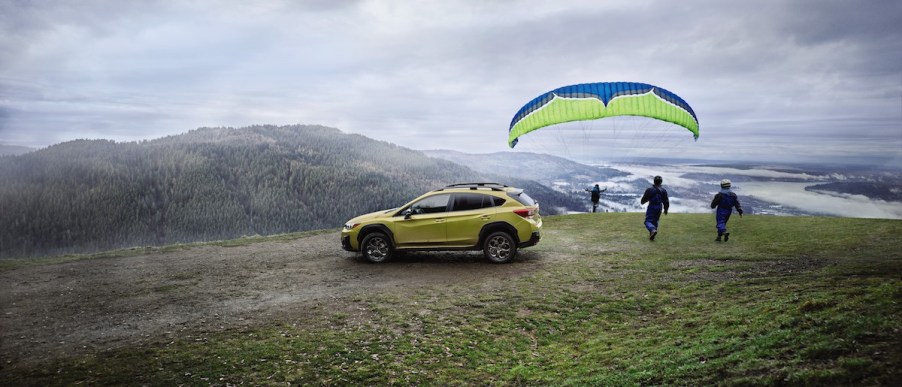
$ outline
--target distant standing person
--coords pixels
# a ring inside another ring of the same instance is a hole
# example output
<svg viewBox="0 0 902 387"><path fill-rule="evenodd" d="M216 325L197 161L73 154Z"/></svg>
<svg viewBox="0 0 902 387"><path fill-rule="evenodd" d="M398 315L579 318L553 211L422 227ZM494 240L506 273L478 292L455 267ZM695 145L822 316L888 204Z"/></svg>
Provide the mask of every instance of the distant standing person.
<svg viewBox="0 0 902 387"><path fill-rule="evenodd" d="M584 189L589 192L590 192L591 200L593 204L592 208L592 212L595 213L597 208L599 204L600 197L600 193L605 192L607 188L603 189L600 189L599 185L596 183L592 189Z"/></svg>
<svg viewBox="0 0 902 387"><path fill-rule="evenodd" d="M649 233L649 239L654 242L657 232L658 224L662 211L665 216L668 212L669 208L669 200L667 192L661 185L663 181L662 176L655 176L653 186L646 189L641 199L641 204L649 203L646 211L645 222L645 226Z"/></svg>
<svg viewBox="0 0 902 387"><path fill-rule="evenodd" d="M715 241L719 242L722 240L725 242L729 240L730 233L727 230L726 225L732 213L734 206L741 218L743 211L740 203L736 194L731 191L731 181L727 179L723 179L720 183L721 189L714 197L711 203L711 208L716 208L716 226L718 234Z"/></svg>

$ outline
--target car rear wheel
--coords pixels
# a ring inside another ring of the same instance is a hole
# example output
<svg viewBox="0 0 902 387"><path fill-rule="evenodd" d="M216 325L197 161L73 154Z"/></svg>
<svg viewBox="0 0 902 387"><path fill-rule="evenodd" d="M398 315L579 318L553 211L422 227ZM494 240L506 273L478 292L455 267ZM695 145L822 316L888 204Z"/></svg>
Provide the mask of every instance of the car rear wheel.
<svg viewBox="0 0 902 387"><path fill-rule="evenodd" d="M374 263L378 263L383 262L389 258L391 254L391 246L390 242L385 234L378 232L374 232L365 236L361 243L361 252L364 258Z"/></svg>
<svg viewBox="0 0 902 387"><path fill-rule="evenodd" d="M517 247L513 238L507 232L499 231L491 234L485 239L483 250L486 258L493 263L504 263L508 262L516 255Z"/></svg>

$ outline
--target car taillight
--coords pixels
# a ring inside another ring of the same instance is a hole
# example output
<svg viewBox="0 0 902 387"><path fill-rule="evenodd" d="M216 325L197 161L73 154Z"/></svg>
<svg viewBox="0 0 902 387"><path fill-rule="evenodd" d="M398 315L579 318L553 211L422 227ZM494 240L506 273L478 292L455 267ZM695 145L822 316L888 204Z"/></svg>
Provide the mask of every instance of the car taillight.
<svg viewBox="0 0 902 387"><path fill-rule="evenodd" d="M530 218L535 214L535 210L530 208L525 208L527 209L520 209L514 210L514 214L515 213L520 216L526 218Z"/></svg>

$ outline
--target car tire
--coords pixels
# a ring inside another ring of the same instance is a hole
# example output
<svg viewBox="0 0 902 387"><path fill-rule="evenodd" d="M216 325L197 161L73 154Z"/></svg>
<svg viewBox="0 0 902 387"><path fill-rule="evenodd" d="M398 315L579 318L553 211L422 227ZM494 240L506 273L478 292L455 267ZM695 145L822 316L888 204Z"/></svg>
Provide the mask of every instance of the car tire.
<svg viewBox="0 0 902 387"><path fill-rule="evenodd" d="M515 240L509 233L502 231L498 231L490 234L486 238L483 245L484 256L493 263L506 263L512 260L516 254L517 250L517 246Z"/></svg>
<svg viewBox="0 0 902 387"><path fill-rule="evenodd" d="M392 250L391 243L387 236L383 233L379 232L373 232L365 236L361 242L361 248L360 248L362 256L372 263L380 263L385 261L390 258Z"/></svg>

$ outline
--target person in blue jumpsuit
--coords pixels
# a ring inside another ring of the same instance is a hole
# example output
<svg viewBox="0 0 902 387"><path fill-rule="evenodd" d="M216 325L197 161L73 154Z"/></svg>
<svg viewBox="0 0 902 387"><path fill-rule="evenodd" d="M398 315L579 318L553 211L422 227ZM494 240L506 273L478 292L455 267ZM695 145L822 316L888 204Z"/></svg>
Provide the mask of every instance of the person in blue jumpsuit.
<svg viewBox="0 0 902 387"><path fill-rule="evenodd" d="M663 181L662 176L655 176L653 186L646 189L640 201L641 204L649 203L646 211L645 222L645 226L649 233L649 240L654 241L657 234L658 225L662 210L664 215L668 214L669 206L669 200L667 192L661 185Z"/></svg>
<svg viewBox="0 0 902 387"><path fill-rule="evenodd" d="M731 183L729 179L725 179L720 182L721 191L716 194L711 203L711 208L716 208L716 226L718 234L715 241L719 242L722 240L725 242L729 240L730 234L726 227L728 221L732 213L734 206L741 218L743 211L740 203L736 194L731 191Z"/></svg>
<svg viewBox="0 0 902 387"><path fill-rule="evenodd" d="M603 189L600 189L599 185L596 183L592 189L586 189L586 191L590 192L590 199L593 204L592 208L592 212L595 213L600 201L600 193L605 192L607 188Z"/></svg>

